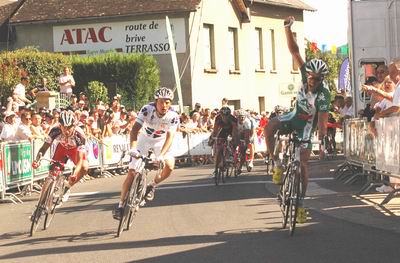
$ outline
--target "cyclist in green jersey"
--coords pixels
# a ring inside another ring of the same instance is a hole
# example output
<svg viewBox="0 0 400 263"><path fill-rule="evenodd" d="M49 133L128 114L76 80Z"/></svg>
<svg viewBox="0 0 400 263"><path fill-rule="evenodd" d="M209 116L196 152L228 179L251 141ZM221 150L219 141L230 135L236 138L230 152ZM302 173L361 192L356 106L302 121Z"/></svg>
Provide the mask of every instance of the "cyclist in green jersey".
<svg viewBox="0 0 400 263"><path fill-rule="evenodd" d="M321 142L326 134L326 131L330 101L330 92L323 80L328 73L328 68L325 62L319 59L313 59L305 63L300 54L299 48L294 39L291 27L294 21L294 17L290 16L284 22L286 38L289 50L295 62L299 66L302 76L302 84L298 93L294 109L290 112L272 119L265 128L267 149L270 156L277 164L274 170L273 179L274 183L280 183L283 170L278 161L278 157L273 155L275 141L274 136L278 130L283 134L287 134L293 131L296 131L300 140L310 140L314 131L318 126L318 136L320 143L320 157L322 158L324 153ZM300 223L305 223L307 215L303 204L303 200L306 192L308 180L308 162L311 152L312 147L311 143L303 143L300 155L301 157L301 170L303 179L302 192L302 197L297 214L297 221Z"/></svg>

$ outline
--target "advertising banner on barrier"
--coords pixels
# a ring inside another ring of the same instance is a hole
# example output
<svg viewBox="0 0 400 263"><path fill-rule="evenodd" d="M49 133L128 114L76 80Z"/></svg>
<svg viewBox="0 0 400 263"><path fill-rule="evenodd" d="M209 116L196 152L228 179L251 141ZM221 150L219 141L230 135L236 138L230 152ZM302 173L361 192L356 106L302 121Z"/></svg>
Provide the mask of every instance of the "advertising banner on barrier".
<svg viewBox="0 0 400 263"><path fill-rule="evenodd" d="M183 156L187 156L188 154L188 135L181 132L177 132L174 137L170 150L175 157Z"/></svg>
<svg viewBox="0 0 400 263"><path fill-rule="evenodd" d="M32 147L30 142L28 141L15 144L8 144L4 145L4 169L6 181L6 185L10 184L21 183L25 181L30 181L32 178L32 169L31 165L32 163Z"/></svg>
<svg viewBox="0 0 400 263"><path fill-rule="evenodd" d="M3 157L2 146L0 143L0 199L3 199L4 197L4 191L5 187L4 182L5 184L3 169Z"/></svg>
<svg viewBox="0 0 400 263"><path fill-rule="evenodd" d="M208 144L208 140L210 136L210 133L197 133L193 134L189 134L189 143L190 155L194 156L199 155L211 155L212 149Z"/></svg>
<svg viewBox="0 0 400 263"><path fill-rule="evenodd" d="M256 136L255 139L254 144L255 142L255 150L256 154L258 152L266 152L266 145L265 138L262 136Z"/></svg>
<svg viewBox="0 0 400 263"><path fill-rule="evenodd" d="M33 176L34 180L43 178L47 176L49 169L49 162L44 160L41 163L40 167L34 170L33 171ZM33 153L33 159L36 158L37 155L44 142L44 139L36 139L32 141ZM51 158L50 151L47 151L45 155L43 157L47 159L49 159Z"/></svg>
<svg viewBox="0 0 400 263"><path fill-rule="evenodd" d="M400 170L399 168L400 164L400 153L399 149L400 137L400 120L397 116L395 117L390 117L379 119L376 123L377 134L376 161L376 167L377 169L395 174L399 174Z"/></svg>
<svg viewBox="0 0 400 263"><path fill-rule="evenodd" d="M102 149L103 157L103 164L106 165L116 164L120 161L123 151L128 150L129 148L129 140L127 136L125 135L115 135L111 137L107 137L103 139L103 145ZM129 159L129 155L125 157Z"/></svg>
<svg viewBox="0 0 400 263"><path fill-rule="evenodd" d="M87 157L89 165L90 168L98 166L100 166L100 157L101 159L100 153L100 149L98 140L92 138L88 138L86 143L87 149L87 153L88 153Z"/></svg>

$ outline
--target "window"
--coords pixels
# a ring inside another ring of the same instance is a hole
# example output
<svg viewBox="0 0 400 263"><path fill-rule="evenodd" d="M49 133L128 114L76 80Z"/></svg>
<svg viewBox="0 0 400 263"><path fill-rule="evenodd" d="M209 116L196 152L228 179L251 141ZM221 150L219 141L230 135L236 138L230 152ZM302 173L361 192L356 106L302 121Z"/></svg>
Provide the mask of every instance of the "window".
<svg viewBox="0 0 400 263"><path fill-rule="evenodd" d="M240 70L239 65L239 59L238 40L238 33L236 28L229 28L228 31L228 47L229 57L228 55L229 61L228 59L230 73L236 74Z"/></svg>
<svg viewBox="0 0 400 263"><path fill-rule="evenodd" d="M272 29L270 30L271 44L271 71L276 71L276 57L275 40L275 34L274 29Z"/></svg>
<svg viewBox="0 0 400 263"><path fill-rule="evenodd" d="M263 40L262 29L260 28L255 28L255 47L256 57L256 70L263 70L264 68L264 59Z"/></svg>
<svg viewBox="0 0 400 263"><path fill-rule="evenodd" d="M210 24L205 24L203 25L204 37L204 66L205 70L216 70L215 53L214 32L214 26Z"/></svg>
<svg viewBox="0 0 400 263"><path fill-rule="evenodd" d="M265 98L264 96L260 96L259 98L258 96L259 104L259 111L260 113L264 111L265 111Z"/></svg>
<svg viewBox="0 0 400 263"><path fill-rule="evenodd" d="M293 58L292 59L292 71L294 72L298 72L299 70L299 68L297 64ZM297 35L294 31L293 33L293 37L295 42L297 42Z"/></svg>

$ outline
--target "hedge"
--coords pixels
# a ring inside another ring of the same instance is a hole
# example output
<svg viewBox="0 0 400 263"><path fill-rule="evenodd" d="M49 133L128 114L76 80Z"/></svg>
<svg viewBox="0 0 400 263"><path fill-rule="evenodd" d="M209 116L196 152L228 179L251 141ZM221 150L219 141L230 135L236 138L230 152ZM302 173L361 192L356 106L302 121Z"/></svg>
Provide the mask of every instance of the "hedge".
<svg viewBox="0 0 400 263"><path fill-rule="evenodd" d="M81 56L73 56L71 61L75 79L78 89L85 90L89 81L99 81L104 83L107 87L109 92L109 96L115 95L115 93L122 95L122 103L128 108L133 108L137 110L151 100L155 89L159 86L159 67L154 57L141 54L129 54L107 53L102 55L85 57Z"/></svg>
<svg viewBox="0 0 400 263"><path fill-rule="evenodd" d="M30 82L27 91L39 84L41 77L46 77L48 80L48 87L53 90L59 90L58 83L58 78L62 72L65 66L71 67L71 63L69 58L61 54L46 52L40 52L36 49L32 47L29 47L13 51L0 52L0 84L1 102L4 104L7 98L11 94L16 84L19 84L21 76L29 76Z"/></svg>
<svg viewBox="0 0 400 263"><path fill-rule="evenodd" d="M153 92L159 85L159 67L154 57L148 55L138 54L127 54L111 53L95 56L65 56L59 53L39 52L36 48L30 47L18 50L0 53L0 87L1 99L3 106L7 98L12 92L16 84L18 84L21 76L29 76L30 82L27 91L34 87L38 84L41 77L47 77L49 82L48 87L53 90L59 91L58 78L65 66L71 67L76 84L74 91L77 94L88 89L88 83L92 81L98 81L105 84L109 92L108 96L112 96L118 93L122 95L122 103L128 108L133 108L137 110L142 106L152 100Z"/></svg>

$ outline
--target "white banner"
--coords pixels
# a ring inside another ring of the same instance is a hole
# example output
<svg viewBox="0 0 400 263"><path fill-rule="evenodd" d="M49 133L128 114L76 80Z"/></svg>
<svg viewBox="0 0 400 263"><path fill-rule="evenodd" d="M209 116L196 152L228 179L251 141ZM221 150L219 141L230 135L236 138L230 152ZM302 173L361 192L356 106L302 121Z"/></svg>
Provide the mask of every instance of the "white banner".
<svg viewBox="0 0 400 263"><path fill-rule="evenodd" d="M159 54L169 54L171 49L168 39L165 20L143 20L143 21L109 22L85 24L53 26L53 43L55 52L78 52L83 54L100 53L104 53L111 50L116 50L117 52L132 53ZM183 18L170 19L174 41L175 40L175 48L177 53L186 53L185 22Z"/></svg>
<svg viewBox="0 0 400 263"><path fill-rule="evenodd" d="M184 137L182 132L177 132L174 137L170 150L175 157L188 155L188 139L186 134L185 137Z"/></svg>
<svg viewBox="0 0 400 263"><path fill-rule="evenodd" d="M102 150L103 156L103 164L107 165L116 164L121 160L121 158L123 151L128 150L130 145L129 146L129 141L128 136L124 135L114 135L111 137L105 137L103 140L103 146ZM129 158L128 154L125 158Z"/></svg>
<svg viewBox="0 0 400 263"><path fill-rule="evenodd" d="M96 139L88 138L86 143L87 153L87 158L89 165L90 168L100 166L100 158L101 158L100 154L100 150L99 143Z"/></svg>
<svg viewBox="0 0 400 263"><path fill-rule="evenodd" d="M210 136L210 133L197 133L193 134L190 134L189 141L190 155L194 156L197 155L211 155L212 149L208 144L208 140Z"/></svg>
<svg viewBox="0 0 400 263"><path fill-rule="evenodd" d="M377 132L377 146L376 155L377 161L376 165L377 169L389 172L395 174L399 174L400 170L400 152L399 148L400 144L400 120L398 116L394 117L389 117L380 119L376 122Z"/></svg>

